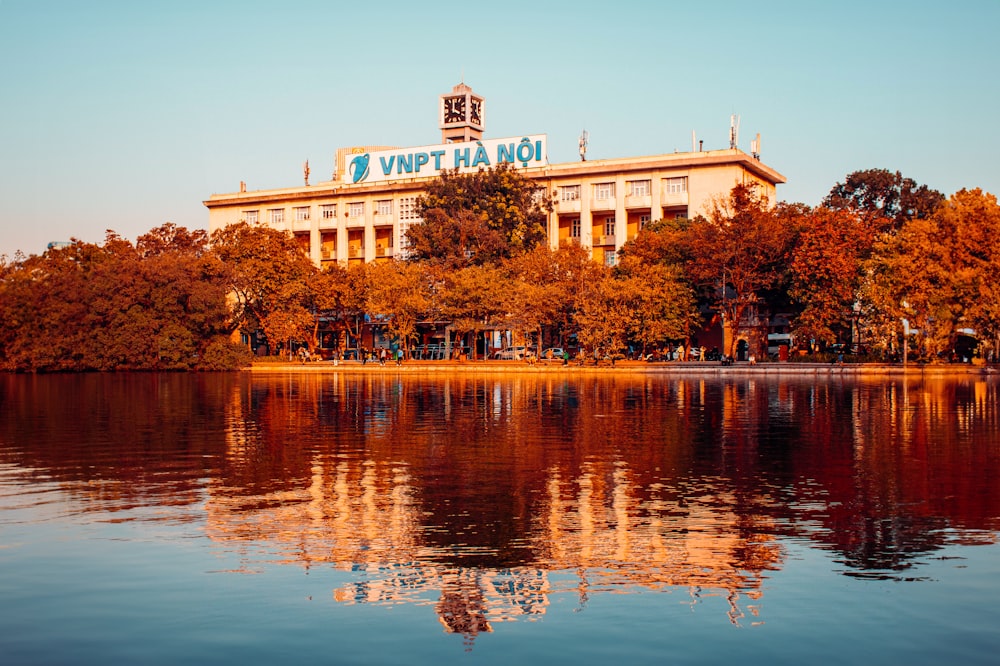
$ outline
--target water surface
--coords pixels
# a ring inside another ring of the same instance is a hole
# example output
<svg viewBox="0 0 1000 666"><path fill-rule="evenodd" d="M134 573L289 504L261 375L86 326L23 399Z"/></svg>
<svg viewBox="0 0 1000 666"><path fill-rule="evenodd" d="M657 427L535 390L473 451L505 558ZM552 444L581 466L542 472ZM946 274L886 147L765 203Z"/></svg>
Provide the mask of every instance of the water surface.
<svg viewBox="0 0 1000 666"><path fill-rule="evenodd" d="M716 663L728 658L747 663L993 663L1000 645L992 611L1000 588L1000 490L1000 416L996 382L979 379L674 378L652 375L426 375L383 371L364 374L0 376L0 647L13 663L186 662L481 663L541 662Z"/></svg>

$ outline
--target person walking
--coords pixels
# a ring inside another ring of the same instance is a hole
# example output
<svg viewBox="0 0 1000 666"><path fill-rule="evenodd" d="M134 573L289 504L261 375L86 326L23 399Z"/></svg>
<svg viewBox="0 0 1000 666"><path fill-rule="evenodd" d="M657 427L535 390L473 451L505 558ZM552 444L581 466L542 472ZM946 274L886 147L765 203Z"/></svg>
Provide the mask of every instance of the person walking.
<svg viewBox="0 0 1000 666"><path fill-rule="evenodd" d="M384 367L387 355L386 348L382 346L379 353L379 365Z"/></svg>

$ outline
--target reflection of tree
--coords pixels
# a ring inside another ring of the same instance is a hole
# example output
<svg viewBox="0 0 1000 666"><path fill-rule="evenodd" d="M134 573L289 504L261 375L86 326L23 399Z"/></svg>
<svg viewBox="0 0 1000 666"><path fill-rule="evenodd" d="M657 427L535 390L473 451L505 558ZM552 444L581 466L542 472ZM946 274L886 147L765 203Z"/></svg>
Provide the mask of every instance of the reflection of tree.
<svg viewBox="0 0 1000 666"><path fill-rule="evenodd" d="M801 477L813 477L823 484L795 489L796 500L803 509L795 513L796 522L814 539L843 554L845 563L853 570L899 571L912 567L917 556L940 549L953 538L953 530L996 530L1000 497L983 493L1000 462L995 443L998 422L996 385L987 382L943 381L864 383L821 396L826 409L817 411L810 421L817 432L825 432L826 446L801 447L792 457ZM851 420L838 419L837 413L848 413Z"/></svg>
<svg viewBox="0 0 1000 666"><path fill-rule="evenodd" d="M171 509L194 506L203 501L203 479L217 474L224 444L219 435L223 430L221 397L230 394L236 380L232 375L126 374L16 375L0 373L0 459L5 465L4 474L55 484L74 502L73 512L121 512L139 508L166 516Z"/></svg>

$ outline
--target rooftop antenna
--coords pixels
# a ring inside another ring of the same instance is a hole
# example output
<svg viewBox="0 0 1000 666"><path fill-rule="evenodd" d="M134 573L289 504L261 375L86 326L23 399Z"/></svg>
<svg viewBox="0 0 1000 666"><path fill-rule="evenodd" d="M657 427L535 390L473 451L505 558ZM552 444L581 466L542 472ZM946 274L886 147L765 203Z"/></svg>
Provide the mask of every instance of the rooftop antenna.
<svg viewBox="0 0 1000 666"><path fill-rule="evenodd" d="M760 133L757 133L755 139L751 141L751 151L753 158L759 160L760 154Z"/></svg>
<svg viewBox="0 0 1000 666"><path fill-rule="evenodd" d="M311 173L308 160L303 163L303 172L304 182L305 186L309 186L309 177Z"/></svg>
<svg viewBox="0 0 1000 666"><path fill-rule="evenodd" d="M586 161L586 153L588 145L589 137L588 132L584 129L581 134L579 138L579 152L581 161Z"/></svg>
<svg viewBox="0 0 1000 666"><path fill-rule="evenodd" d="M736 149L738 145L740 117L735 114L731 114L730 139L730 149Z"/></svg>

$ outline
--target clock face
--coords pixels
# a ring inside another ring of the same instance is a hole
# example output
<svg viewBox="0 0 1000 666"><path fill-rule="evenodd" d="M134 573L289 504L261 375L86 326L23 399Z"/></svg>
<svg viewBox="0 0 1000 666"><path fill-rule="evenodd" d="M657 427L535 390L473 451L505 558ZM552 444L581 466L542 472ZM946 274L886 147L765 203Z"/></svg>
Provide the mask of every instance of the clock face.
<svg viewBox="0 0 1000 666"><path fill-rule="evenodd" d="M471 107L470 118L471 122L477 125L482 125L482 100L473 98L471 101Z"/></svg>
<svg viewBox="0 0 1000 666"><path fill-rule="evenodd" d="M447 123L461 122L465 120L465 97L446 97L444 100L444 122Z"/></svg>

